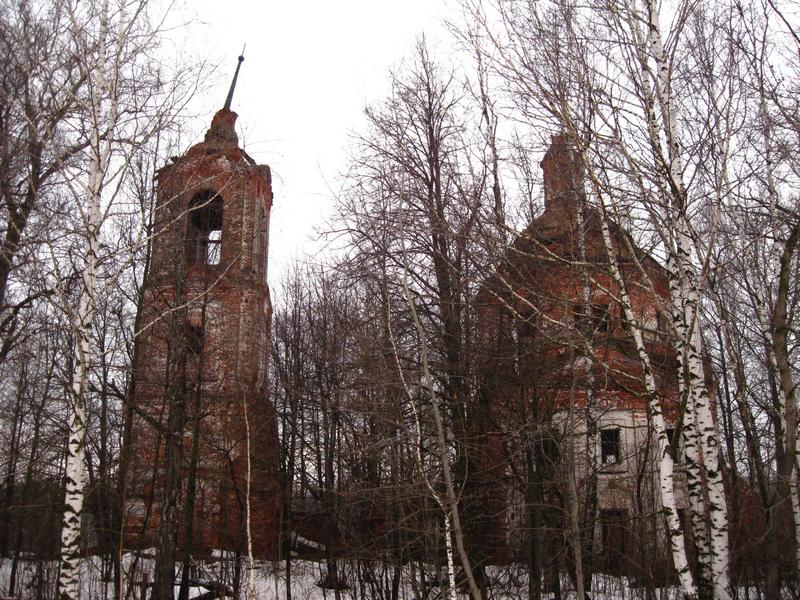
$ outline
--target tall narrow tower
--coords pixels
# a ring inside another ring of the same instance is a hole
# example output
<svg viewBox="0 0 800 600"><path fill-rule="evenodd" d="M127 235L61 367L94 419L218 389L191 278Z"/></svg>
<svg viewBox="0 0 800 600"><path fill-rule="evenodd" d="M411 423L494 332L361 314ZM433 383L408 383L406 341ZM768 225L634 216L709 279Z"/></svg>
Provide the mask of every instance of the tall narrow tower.
<svg viewBox="0 0 800 600"><path fill-rule="evenodd" d="M272 197L270 168L256 163L239 147L235 128L237 114L229 110L235 77L224 108L217 112L203 140L157 173L157 195L149 271L139 317L140 334L134 364L134 394L125 515L125 541L129 547L158 547L164 536L172 536L180 546L200 555L215 549L246 551L249 535L257 558L277 555L281 509L275 412L267 396L267 363L269 354L271 307L267 278L268 229Z"/></svg>

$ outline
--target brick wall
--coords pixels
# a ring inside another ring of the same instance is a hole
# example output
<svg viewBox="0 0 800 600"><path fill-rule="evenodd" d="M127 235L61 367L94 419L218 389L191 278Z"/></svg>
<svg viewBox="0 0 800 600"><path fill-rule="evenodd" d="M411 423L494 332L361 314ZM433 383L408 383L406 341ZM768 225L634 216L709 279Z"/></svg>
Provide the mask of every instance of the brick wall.
<svg viewBox="0 0 800 600"><path fill-rule="evenodd" d="M249 444L251 530L255 555L262 557L278 556L282 502L278 468L278 447L275 411L267 395L267 363L269 354L271 307L266 277L269 214L272 202L270 168L254 164L239 147L234 127L236 114L223 109L217 113L204 141L157 173L157 198L150 266L140 313L140 329L134 367L135 387L131 461L126 480L125 542L130 548L155 546L163 507L170 414L179 415L176 448L182 465L177 505L179 513L179 539L183 545L190 539L193 552L204 555L213 549L246 550L245 527ZM194 515L190 534L188 511Z"/></svg>

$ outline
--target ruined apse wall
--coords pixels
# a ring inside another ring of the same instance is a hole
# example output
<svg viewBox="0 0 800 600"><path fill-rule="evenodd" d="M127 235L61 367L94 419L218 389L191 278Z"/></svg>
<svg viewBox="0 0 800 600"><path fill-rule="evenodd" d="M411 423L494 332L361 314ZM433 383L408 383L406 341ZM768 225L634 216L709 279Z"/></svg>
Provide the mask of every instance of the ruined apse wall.
<svg viewBox="0 0 800 600"><path fill-rule="evenodd" d="M586 203L581 162L563 136L555 136L542 162L545 188L545 210L511 243L501 266L483 285L476 299L479 391L470 409L472 504L475 527L495 557L510 558L528 550L519 547L519 527L528 528L535 517L523 507L553 505L567 492L562 480L563 458L568 443L584 444L586 425L578 419L573 443L566 436L566 412L571 402L582 415L592 392L598 435L596 439L598 511L631 511L644 476L648 506L657 506L656 461L648 434L641 365L622 316L617 287L610 274L597 210ZM634 312L647 329L645 335L668 422L674 418L678 398L674 349L667 334L669 289L666 273L650 256L635 247L623 229L611 223L611 234L627 284ZM610 429L619 430L619 457L602 465L601 431ZM551 482L548 490L521 486L526 468L537 469L539 480ZM535 528L558 530L559 523L541 521ZM591 315L586 313L584 296L587 287ZM680 502L682 485L678 474L676 484ZM589 347L595 359L586 359Z"/></svg>
<svg viewBox="0 0 800 600"><path fill-rule="evenodd" d="M541 164L544 172L545 210L512 243L500 268L483 285L476 302L480 325L481 379L490 389L520 378L541 389L552 391L553 411L567 403L563 369L581 354L581 345L590 345L597 359L595 377L603 381L601 403L616 408L645 409L640 362L623 320L617 286L610 274L598 211L586 203L581 165L563 136L555 136ZM659 387L668 399L677 393L673 355L674 349L666 334L669 321L669 290L666 272L650 256L638 249L622 228L611 222L610 230L622 273L627 282L633 310L643 325L646 343L654 360ZM589 288L590 315L585 314L585 286ZM579 404L585 404L585 393L578 390Z"/></svg>
<svg viewBox="0 0 800 600"><path fill-rule="evenodd" d="M131 425L130 465L126 475L125 542L128 547L150 547L156 545L166 504L174 504L178 512L178 542L200 555L215 549L246 551L247 479L251 473L249 506L253 547L256 557L276 557L278 552L282 504L278 471L278 445L275 411L267 396L267 362L269 357L271 308L267 276L268 229L272 197L270 167L256 164L239 148L235 128L236 114L224 108L216 114L204 140L158 172L156 209L149 270L139 317L140 335L134 363L134 407ZM174 495L165 499L171 461L180 468Z"/></svg>

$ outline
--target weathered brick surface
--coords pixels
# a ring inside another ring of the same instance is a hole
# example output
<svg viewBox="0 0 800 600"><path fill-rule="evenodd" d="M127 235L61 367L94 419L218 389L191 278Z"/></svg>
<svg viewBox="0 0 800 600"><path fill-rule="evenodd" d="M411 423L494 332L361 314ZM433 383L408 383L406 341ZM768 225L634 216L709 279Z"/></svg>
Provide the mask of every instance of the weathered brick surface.
<svg viewBox="0 0 800 600"><path fill-rule="evenodd" d="M267 278L268 227L272 197L269 167L255 164L240 150L234 128L236 114L224 109L217 113L204 141L159 171L157 178L157 202L150 264L140 316L141 331L134 367L135 389L131 464L126 481L125 543L130 547L154 546L159 527L163 498L167 425L170 412L185 403L179 446L183 466L179 499L181 544L188 540L187 513L191 500L190 487L195 488L191 548L198 554L215 549L246 550L247 476L251 473L250 498L251 531L254 551L258 557L275 557L278 551L282 504L278 471L277 429L274 410L267 396L267 361L269 356L271 308ZM222 210L219 259L206 259L211 234L190 233L193 217L209 229L220 229L220 224L206 212L216 196L221 198Z"/></svg>
<svg viewBox="0 0 800 600"><path fill-rule="evenodd" d="M618 287L610 274L597 209L586 207L583 211L583 236L579 235L578 207L585 202L581 183L582 171L572 151L561 136L556 136L542 163L545 177L545 211L526 228L510 247L503 267L485 283L477 301L480 340L482 381L504 399L508 393L497 387L518 388L521 382L553 394L554 410L564 405L572 377L571 364L591 347L594 354L594 377L602 383L602 394L597 396L601 406L645 410L640 362L622 318ZM669 292L666 272L650 257L638 249L633 257L627 243L627 233L612 223L611 232L634 313L646 328L645 339L651 354L659 387L668 405L676 396L674 352L666 334L669 317ZM589 304L606 312L605 316L583 317L585 286L589 288ZM586 395L579 386L577 392L580 406Z"/></svg>
<svg viewBox="0 0 800 600"><path fill-rule="evenodd" d="M545 210L512 242L502 266L484 284L475 304L478 317L478 392L470 413L470 449L472 508L489 554L500 558L515 542L514 526L525 527L526 513L515 517L525 500L515 497L513 473L519 474L524 453L545 453L542 431L552 430L562 453L573 442L583 465L587 465L585 413L591 389L594 400L593 416L600 428L620 428L623 459L609 468L598 464L598 509L627 509L632 506L635 474L646 471L646 501L657 511L657 462L647 424L647 406L640 362L622 316L618 287L610 275L598 210L587 205L583 186L584 175L578 157L562 136L555 136L542 162L545 185ZM611 233L634 313L647 329L644 335L668 422L674 421L678 393L674 348L669 339L669 287L665 270L632 243L624 229L612 223ZM562 464L556 467L548 484L566 494ZM566 412L572 404L576 411L575 434L566 438ZM594 315L584 316L586 287ZM579 485L586 480L586 467L578 468ZM681 476L677 476L679 503L683 501ZM595 450L600 453L599 435Z"/></svg>

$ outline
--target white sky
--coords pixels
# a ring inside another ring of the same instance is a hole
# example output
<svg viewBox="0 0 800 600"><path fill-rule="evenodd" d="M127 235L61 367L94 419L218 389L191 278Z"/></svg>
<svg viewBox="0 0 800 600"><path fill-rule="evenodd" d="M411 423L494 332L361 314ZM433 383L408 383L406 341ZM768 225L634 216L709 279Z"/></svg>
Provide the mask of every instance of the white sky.
<svg viewBox="0 0 800 600"><path fill-rule="evenodd" d="M239 115L238 128L240 143L257 162L272 166L274 196L270 240L270 280L274 286L294 259L316 249L308 240L329 214L347 161L349 135L364 127L363 109L367 103L380 101L388 91L388 70L411 53L416 38L423 33L441 53L453 45L442 23L447 13L453 13L454 2L447 0L365 0L260 2L239 0L194 0L180 10L177 16L195 21L175 33L176 45L220 65L212 86L192 105L192 111L201 114L195 136L203 134L214 111L223 105L239 53L246 42L245 56L232 106Z"/></svg>

